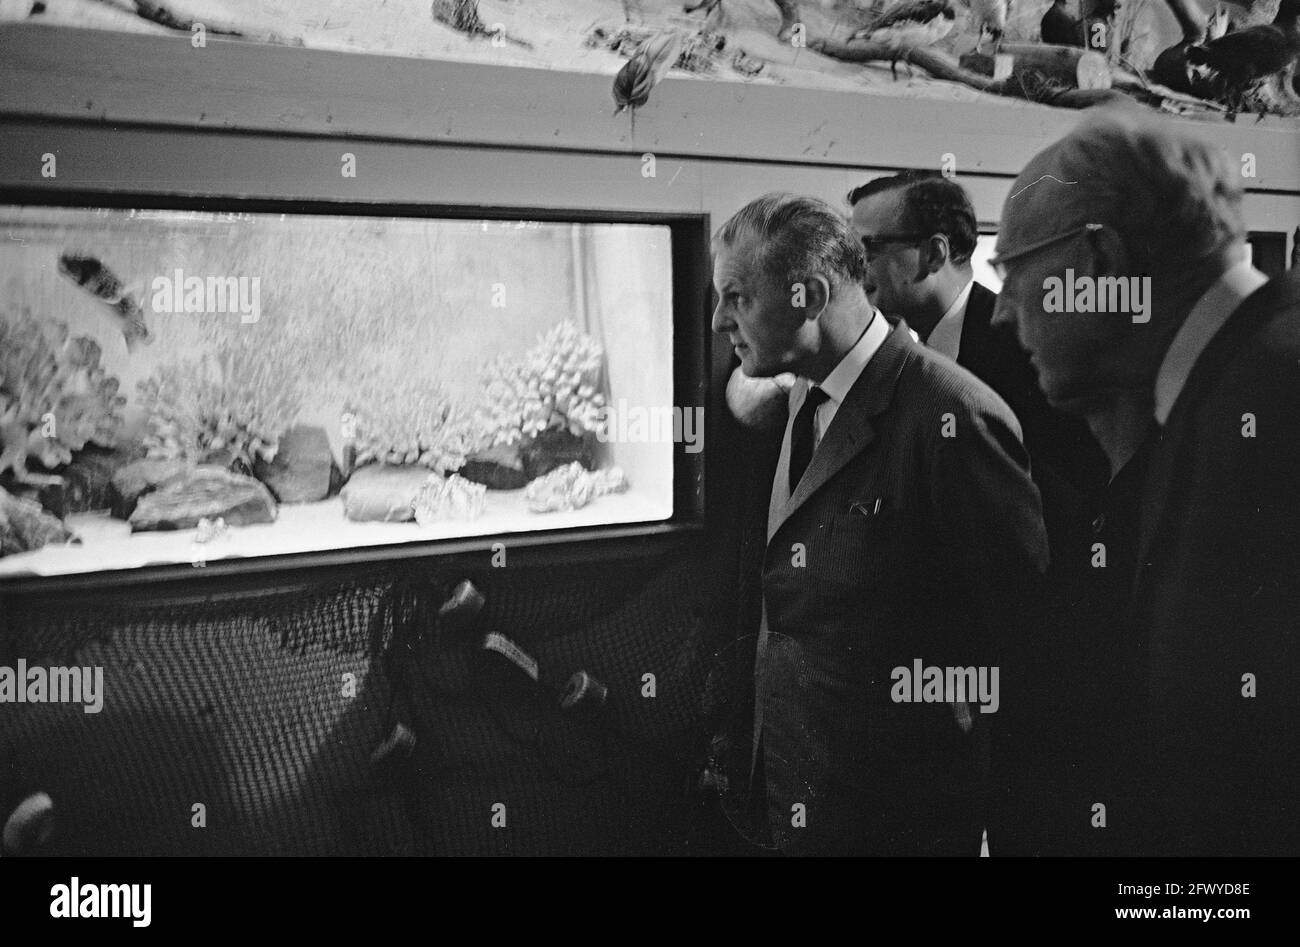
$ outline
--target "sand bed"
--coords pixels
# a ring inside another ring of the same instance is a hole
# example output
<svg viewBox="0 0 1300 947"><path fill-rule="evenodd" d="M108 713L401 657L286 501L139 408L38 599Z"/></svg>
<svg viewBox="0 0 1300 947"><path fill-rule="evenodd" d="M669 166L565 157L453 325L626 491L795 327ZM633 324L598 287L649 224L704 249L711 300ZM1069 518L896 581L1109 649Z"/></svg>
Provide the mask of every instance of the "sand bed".
<svg viewBox="0 0 1300 947"><path fill-rule="evenodd" d="M671 516L671 502L633 491L601 497L580 510L537 514L527 511L522 490L488 492L485 514L475 520L443 522L427 526L410 523L352 522L344 517L342 501L337 497L320 502L281 506L276 523L229 528L224 535L204 545L194 542L195 530L131 533L129 524L101 513L68 516L67 525L82 538L82 545L53 546L0 559L0 576L39 575L64 575L147 566L344 549L556 529L663 521Z"/></svg>

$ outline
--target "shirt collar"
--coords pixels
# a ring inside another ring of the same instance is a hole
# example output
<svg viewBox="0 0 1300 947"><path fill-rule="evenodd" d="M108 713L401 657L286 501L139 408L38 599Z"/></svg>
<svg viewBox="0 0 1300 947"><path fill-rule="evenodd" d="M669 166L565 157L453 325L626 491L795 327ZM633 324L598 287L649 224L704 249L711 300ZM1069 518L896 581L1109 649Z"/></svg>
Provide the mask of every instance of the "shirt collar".
<svg viewBox="0 0 1300 947"><path fill-rule="evenodd" d="M960 313L964 312L971 293L974 281L973 277L966 282L962 289L944 314L940 321L950 320L956 317Z"/></svg>
<svg viewBox="0 0 1300 947"><path fill-rule="evenodd" d="M968 280L931 332L926 341L927 346L955 360L959 352L962 326L974 282L973 278Z"/></svg>
<svg viewBox="0 0 1300 947"><path fill-rule="evenodd" d="M837 404L842 402L858 379L867 364L889 335L890 327L880 310L875 310L872 320L857 342L843 357L833 370L818 386Z"/></svg>
<svg viewBox="0 0 1300 947"><path fill-rule="evenodd" d="M1268 280L1264 274L1255 269L1248 260L1242 260L1225 271L1198 300L1177 332L1163 359L1156 377L1154 397L1154 416L1159 425L1165 424L1198 359L1213 338L1243 301Z"/></svg>

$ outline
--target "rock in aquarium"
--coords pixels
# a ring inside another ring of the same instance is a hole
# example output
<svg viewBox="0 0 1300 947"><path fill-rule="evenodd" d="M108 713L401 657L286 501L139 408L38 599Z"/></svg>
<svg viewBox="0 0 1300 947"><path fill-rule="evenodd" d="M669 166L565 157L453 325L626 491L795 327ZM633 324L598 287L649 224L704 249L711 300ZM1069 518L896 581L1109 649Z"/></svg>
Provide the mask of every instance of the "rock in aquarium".
<svg viewBox="0 0 1300 947"><path fill-rule="evenodd" d="M460 476L475 483L483 484L490 489L499 490L521 489L526 486L530 478L524 467L524 462L518 445L499 444L471 454L458 472Z"/></svg>
<svg viewBox="0 0 1300 947"><path fill-rule="evenodd" d="M142 497L130 517L131 531L174 530L195 528L202 519L220 517L230 526L275 522L278 510L275 500L265 486L255 479L212 466L199 466L178 479Z"/></svg>
<svg viewBox="0 0 1300 947"><path fill-rule="evenodd" d="M536 479L560 467L576 462L585 469L590 469L594 462L592 447L589 440L565 430L547 430L532 438L527 439L520 448L525 471L530 479Z"/></svg>
<svg viewBox="0 0 1300 947"><path fill-rule="evenodd" d="M112 502L112 477L133 458L127 451L87 445L84 449L76 454L71 464L64 470L63 475L68 484L67 499L69 513L78 513L111 508Z"/></svg>
<svg viewBox="0 0 1300 947"><path fill-rule="evenodd" d="M60 520L44 511L39 504L32 500L12 496L4 488L0 488L0 557L11 554L38 549L50 543L78 542L77 538L63 524Z"/></svg>
<svg viewBox="0 0 1300 947"><path fill-rule="evenodd" d="M315 502L323 499L329 494L333 457L328 437L323 427L301 425L292 427L280 437L278 451L270 462L258 457L254 462L254 473L282 503Z"/></svg>
<svg viewBox="0 0 1300 947"><path fill-rule="evenodd" d="M421 466L370 464L356 470L340 493L347 518L356 521L403 522L414 520L413 503L429 477L429 469Z"/></svg>
<svg viewBox="0 0 1300 947"><path fill-rule="evenodd" d="M113 516L122 519L129 519L142 496L184 476L187 466L182 460L141 459L120 467L112 478L109 491L110 509Z"/></svg>

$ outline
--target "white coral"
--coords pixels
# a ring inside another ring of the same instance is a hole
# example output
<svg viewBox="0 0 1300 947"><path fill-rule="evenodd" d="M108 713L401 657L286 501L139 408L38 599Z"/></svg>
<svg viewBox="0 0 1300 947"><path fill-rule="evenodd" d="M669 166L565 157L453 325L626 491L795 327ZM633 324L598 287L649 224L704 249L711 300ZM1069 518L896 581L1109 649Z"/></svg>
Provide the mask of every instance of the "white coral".
<svg viewBox="0 0 1300 947"><path fill-rule="evenodd" d="M598 430L603 420L605 397L599 392L605 353L601 345L568 320L554 326L539 338L537 343L520 357L499 356L485 366L482 379L484 401L477 414L486 446L511 445L549 430L566 430L577 437Z"/></svg>
<svg viewBox="0 0 1300 947"><path fill-rule="evenodd" d="M576 461L554 469L549 473L530 482L525 489L525 501L530 512L541 513L581 509L597 497L608 494L625 492L629 486L626 476L621 468L616 466L604 470L589 472Z"/></svg>
<svg viewBox="0 0 1300 947"><path fill-rule="evenodd" d="M472 421L437 383L409 380L404 382L372 381L348 399L347 410L351 439L356 449L355 466L374 462L398 465L421 465L442 474L458 470L464 464L473 442Z"/></svg>
<svg viewBox="0 0 1300 947"><path fill-rule="evenodd" d="M445 478L436 474L429 477L421 488L413 503L414 516L419 525L426 526L448 520L471 520L482 516L486 508L486 486L472 482L455 474Z"/></svg>

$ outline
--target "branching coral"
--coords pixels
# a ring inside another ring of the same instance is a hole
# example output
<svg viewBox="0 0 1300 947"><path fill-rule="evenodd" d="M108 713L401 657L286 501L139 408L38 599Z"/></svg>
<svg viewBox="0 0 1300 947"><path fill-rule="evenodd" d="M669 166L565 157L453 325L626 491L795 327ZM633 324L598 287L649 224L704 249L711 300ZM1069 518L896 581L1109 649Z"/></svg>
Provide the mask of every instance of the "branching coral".
<svg viewBox="0 0 1300 947"><path fill-rule="evenodd" d="M56 320L38 320L25 310L19 314L0 313L0 474L10 469L18 481L41 482L50 478L27 472L28 457L34 457L48 469L70 462L74 453L89 443L112 447L120 426L124 397L118 394L119 380L107 374L100 365L101 348L93 339L83 336L70 337L65 324Z"/></svg>
<svg viewBox="0 0 1300 947"><path fill-rule="evenodd" d="M272 461L278 449L280 436L296 421L302 401L290 366L260 350L252 340L227 346L215 354L204 354L198 361L184 359L161 366L151 377L138 383L141 400L148 412L149 434L143 439L150 458L200 462L212 452L227 451L232 459L250 467L256 458Z"/></svg>
<svg viewBox="0 0 1300 947"><path fill-rule="evenodd" d="M478 415L485 447L513 444L548 430L566 430L577 437L598 430L603 420L605 399L599 390L605 353L599 344L568 320L558 324L538 339L538 343L521 357L499 356L484 368L482 378L484 399Z"/></svg>
<svg viewBox="0 0 1300 947"><path fill-rule="evenodd" d="M472 442L471 421L437 383L411 380L396 383L371 379L346 400L344 418L345 436L350 438L356 450L355 467L374 462L401 465L422 465L441 474L459 470L464 464Z"/></svg>

